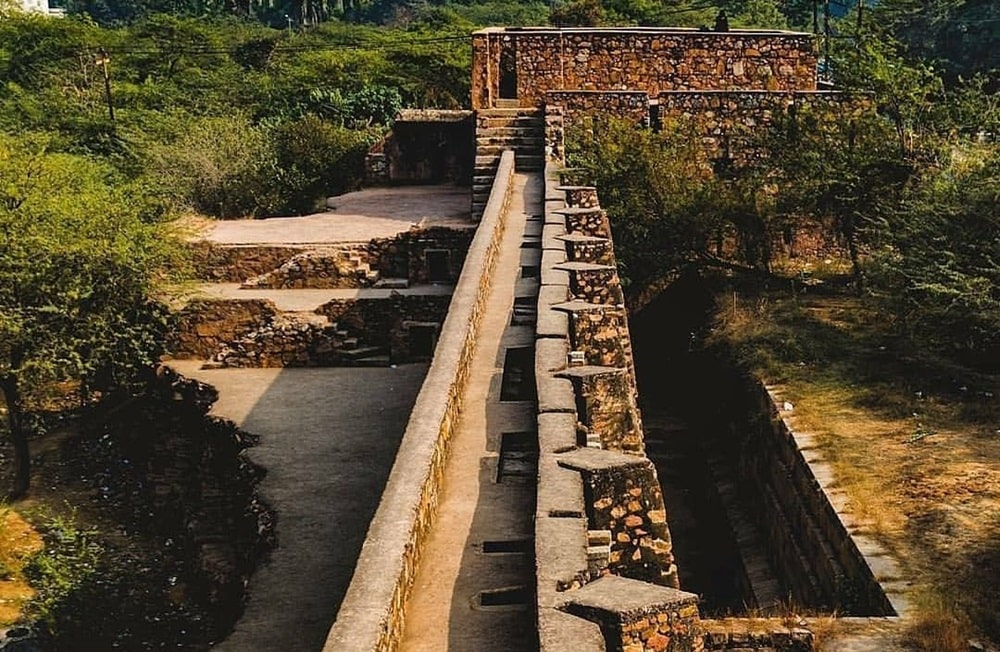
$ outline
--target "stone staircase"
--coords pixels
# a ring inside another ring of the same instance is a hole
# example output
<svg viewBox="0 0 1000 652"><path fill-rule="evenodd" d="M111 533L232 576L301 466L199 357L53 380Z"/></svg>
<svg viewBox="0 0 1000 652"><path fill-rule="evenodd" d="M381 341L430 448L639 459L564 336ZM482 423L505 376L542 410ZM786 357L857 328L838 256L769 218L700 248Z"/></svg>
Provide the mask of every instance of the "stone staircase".
<svg viewBox="0 0 1000 652"><path fill-rule="evenodd" d="M543 169L545 157L544 148L545 138L544 133L545 125L542 111L529 108L497 108L480 110L476 115L476 152L473 176L472 209L472 219L480 220L490 192L500 157L502 152L509 149L515 151L515 168L520 171L535 171Z"/></svg>

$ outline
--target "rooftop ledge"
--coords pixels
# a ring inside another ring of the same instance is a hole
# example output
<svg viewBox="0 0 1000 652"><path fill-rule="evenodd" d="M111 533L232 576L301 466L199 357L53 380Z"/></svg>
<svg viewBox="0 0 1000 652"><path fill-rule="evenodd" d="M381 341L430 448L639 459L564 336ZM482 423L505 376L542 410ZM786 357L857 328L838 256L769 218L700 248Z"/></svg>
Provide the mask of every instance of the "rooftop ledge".
<svg viewBox="0 0 1000 652"><path fill-rule="evenodd" d="M637 33L675 35L694 35L741 36L793 36L814 37L813 33L783 30L741 29L735 28L725 32L719 32L711 29L674 27L570 27L537 26L533 27L491 27L476 31L475 34L521 33L588 34L633 34Z"/></svg>

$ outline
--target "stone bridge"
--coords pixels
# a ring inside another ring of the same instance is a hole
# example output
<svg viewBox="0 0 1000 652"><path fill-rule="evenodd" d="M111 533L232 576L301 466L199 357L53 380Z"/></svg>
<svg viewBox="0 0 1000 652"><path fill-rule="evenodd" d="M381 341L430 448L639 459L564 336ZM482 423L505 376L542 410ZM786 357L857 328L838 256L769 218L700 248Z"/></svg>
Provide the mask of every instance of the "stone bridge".
<svg viewBox="0 0 1000 652"><path fill-rule="evenodd" d="M793 102L843 102L839 95L817 90L815 44L811 35L790 32L543 28L484 30L473 35L472 113L412 114L404 120L407 142L386 142L369 168L391 182L395 169L410 180L422 166L401 159L419 155L421 122L456 150L473 150L471 211L476 228L424 238L421 230L375 242L295 253L258 250L241 260L262 261L232 276L248 290L292 284L307 276L323 276L333 289L346 277L372 291L441 279L449 284L446 307L429 290L395 291L390 309L329 302L287 328L276 305L262 304L191 310L185 348L224 366L337 365L383 356L386 363L431 358L341 602L327 606L336 617L321 649L329 652L511 650L571 651L812 650L813 634L800 624L759 618L739 623L702 618L697 594L683 590L661 478L663 467L646 432L629 327L609 224L597 192L561 166L563 128L585 114L608 113L651 124L671 114L694 116L703 125L706 148L721 148L736 123L763 123ZM787 427L766 388L751 382L744 389L757 416L739 444L748 455L742 484L766 497L733 536L743 558L736 572L748 605L764 612L786 598L836 611L849 592L857 614L889 620L906 606L898 586L881 587L874 576L899 576L880 549L844 528L831 478L807 464L804 441ZM244 631L239 649L254 649L255 636ZM285 632L285 648L317 649L294 644L295 632ZM275 331L295 333L275 351ZM753 537L768 539L767 550L755 550ZM435 154L438 160L462 161L464 156ZM850 649L888 649L877 642Z"/></svg>

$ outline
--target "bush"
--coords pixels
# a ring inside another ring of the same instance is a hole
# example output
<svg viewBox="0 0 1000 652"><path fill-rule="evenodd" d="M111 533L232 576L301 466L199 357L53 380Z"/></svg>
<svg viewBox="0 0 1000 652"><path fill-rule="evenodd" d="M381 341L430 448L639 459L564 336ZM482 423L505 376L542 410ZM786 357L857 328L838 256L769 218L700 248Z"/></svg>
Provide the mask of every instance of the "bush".
<svg viewBox="0 0 1000 652"><path fill-rule="evenodd" d="M306 213L314 211L324 197L357 189L363 176L365 155L381 133L377 130L353 130L330 123L311 114L297 120L284 123L273 129L272 136L276 153L277 182L280 187L278 200L266 212L285 212Z"/></svg>
<svg viewBox="0 0 1000 652"><path fill-rule="evenodd" d="M178 206L221 218L252 215L272 203L269 197L273 187L274 152L266 130L251 124L246 116L237 114L229 117L192 118L189 128L174 143L152 146L149 169L151 181Z"/></svg>

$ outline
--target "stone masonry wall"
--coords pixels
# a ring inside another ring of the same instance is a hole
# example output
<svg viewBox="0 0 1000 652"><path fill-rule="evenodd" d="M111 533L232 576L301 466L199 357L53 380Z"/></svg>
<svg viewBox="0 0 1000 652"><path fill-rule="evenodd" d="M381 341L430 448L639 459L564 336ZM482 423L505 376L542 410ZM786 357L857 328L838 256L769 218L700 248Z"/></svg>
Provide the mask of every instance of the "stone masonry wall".
<svg viewBox="0 0 1000 652"><path fill-rule="evenodd" d="M367 241L315 247L301 246L224 246L203 241L193 242L193 268L200 278L215 282L238 282L247 287L288 288L341 288L368 287L381 278L403 278L416 285L432 281L427 259L427 250L447 251L448 264L444 277L432 280L454 284L460 273L474 232L472 228L431 227L423 229L413 229L391 238L378 238Z"/></svg>
<svg viewBox="0 0 1000 652"><path fill-rule="evenodd" d="M209 359L225 345L271 322L277 311L272 301L264 299L224 300L205 299L192 301L180 314L177 331L172 337L168 347L175 357L180 359L193 358Z"/></svg>
<svg viewBox="0 0 1000 652"><path fill-rule="evenodd" d="M535 371L538 395L539 470L535 526L539 642L541 652L663 652L690 652L702 649L696 595L677 590L677 575L662 494L654 466L643 453L641 417L637 407L631 349L607 222L592 192L582 188L559 189L550 165L546 177L546 204L536 338ZM592 206L587 212L564 207L568 200Z"/></svg>
<svg viewBox="0 0 1000 652"><path fill-rule="evenodd" d="M563 110L563 118L566 123L576 123L585 116L599 114L610 115L634 121L638 124L648 123L650 98L646 91L580 91L562 90L546 92L544 100L546 106L561 106Z"/></svg>
<svg viewBox="0 0 1000 652"><path fill-rule="evenodd" d="M728 91L663 92L658 95L659 121L680 120L691 122L709 153L719 153L724 144L730 147L732 156L738 160L754 157L755 152L745 150L745 142L749 135L760 132L772 124L777 115L806 107L828 108L835 109L838 121L848 121L871 107L867 97L838 92L812 91L788 91L776 92L754 91Z"/></svg>
<svg viewBox="0 0 1000 652"><path fill-rule="evenodd" d="M474 109L492 108L501 97L501 89L511 84L503 76L501 60L512 58L516 72L516 97L521 107L541 107L548 91L574 90L597 91L626 90L644 91L651 97L668 90L747 89L778 90L815 90L817 56L814 37L808 34L787 32L743 31L717 32L677 29L599 29L595 28L506 30L493 27L473 34L472 104Z"/></svg>

